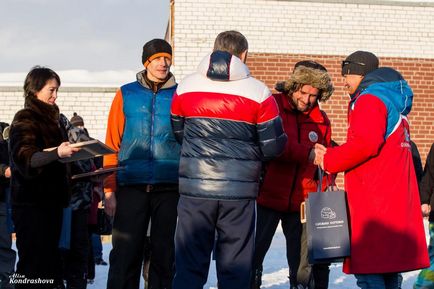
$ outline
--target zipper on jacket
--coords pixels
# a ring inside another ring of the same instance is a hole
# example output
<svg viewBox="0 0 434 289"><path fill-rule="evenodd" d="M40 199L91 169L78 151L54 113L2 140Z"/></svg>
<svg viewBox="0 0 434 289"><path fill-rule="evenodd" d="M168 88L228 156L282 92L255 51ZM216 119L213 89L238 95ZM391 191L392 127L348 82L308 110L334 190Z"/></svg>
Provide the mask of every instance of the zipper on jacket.
<svg viewBox="0 0 434 289"><path fill-rule="evenodd" d="M153 92L152 103L151 117L150 138L150 144L151 160L154 160L154 134L155 112L156 96L157 92ZM152 161L152 165L153 167L153 163Z"/></svg>

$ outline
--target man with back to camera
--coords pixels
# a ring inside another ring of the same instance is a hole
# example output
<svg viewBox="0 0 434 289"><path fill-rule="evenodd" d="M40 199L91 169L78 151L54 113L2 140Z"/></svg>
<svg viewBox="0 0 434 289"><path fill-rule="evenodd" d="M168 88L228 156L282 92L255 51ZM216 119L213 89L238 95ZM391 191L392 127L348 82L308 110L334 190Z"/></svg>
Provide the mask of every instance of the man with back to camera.
<svg viewBox="0 0 434 289"><path fill-rule="evenodd" d="M270 246L277 227L280 221L286 240L286 251L290 274L289 278L291 288L301 288L300 284L309 288L323 289L328 288L328 279L329 273L328 264L316 264L310 267L307 260L307 250L306 227L300 223L300 204L306 199L309 192L316 192L318 182L317 167L314 163L314 143L320 143L326 146L331 146L331 125L326 113L319 108L319 101L324 102L329 99L334 90L331 79L325 67L316 62L307 60L296 63L293 72L287 81L277 83L276 90L282 92L273 95L278 105L285 132L288 137L288 142L282 155L266 164L264 178L257 201L258 205L258 211L255 244L255 254L252 278L252 289L259 289L261 284L263 260Z"/></svg>
<svg viewBox="0 0 434 289"><path fill-rule="evenodd" d="M104 157L104 167L120 165L123 169L105 180L105 208L107 213L114 216L112 240L113 248L110 254L110 265L107 284L108 289L130 289L139 288L140 277L145 239L149 221L152 220L151 235L152 256L149 271L149 288L164 289L172 287L174 255L174 243L173 238L177 220L178 184L179 145L172 134L170 119L170 105L177 85L170 71L172 56L172 47L163 39L153 39L143 46L142 61L145 69L137 74L137 80L121 87L117 92L112 104L108 121L106 144L119 153Z"/></svg>
<svg viewBox="0 0 434 289"><path fill-rule="evenodd" d="M214 44L214 51L203 59L195 73L185 78L180 84L174 97L171 110L173 130L177 139L182 145L180 164L180 199L178 207L178 221L175 239L176 255L176 271L173 288L178 289L200 289L206 282L216 231L217 233L215 252L217 269L218 287L222 289L245 289L249 287L254 245L254 237L256 212L255 208L262 162L276 157L283 151L287 138L283 130L277 105L268 88L261 82L251 77L248 69L245 64L248 46L247 39L238 31L225 31L218 35Z"/></svg>

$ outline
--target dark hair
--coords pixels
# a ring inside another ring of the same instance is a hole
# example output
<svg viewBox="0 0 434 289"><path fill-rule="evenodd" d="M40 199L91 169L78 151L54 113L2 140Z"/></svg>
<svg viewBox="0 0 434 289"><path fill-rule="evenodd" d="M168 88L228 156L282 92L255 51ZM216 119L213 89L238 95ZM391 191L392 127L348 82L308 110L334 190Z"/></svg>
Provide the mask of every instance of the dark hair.
<svg viewBox="0 0 434 289"><path fill-rule="evenodd" d="M42 89L46 84L49 80L53 79L57 80L59 87L61 83L60 78L57 73L52 70L48 68L39 66L35 66L30 70L25 79L23 88L24 90L24 98L31 97L36 98L36 93L42 90Z"/></svg>
<svg viewBox="0 0 434 289"><path fill-rule="evenodd" d="M248 49L248 43L246 37L238 31L231 30L229 31L225 31L220 33L216 38L214 44L214 51L218 50L221 51L225 51L230 53L235 56L240 57L242 53Z"/></svg>

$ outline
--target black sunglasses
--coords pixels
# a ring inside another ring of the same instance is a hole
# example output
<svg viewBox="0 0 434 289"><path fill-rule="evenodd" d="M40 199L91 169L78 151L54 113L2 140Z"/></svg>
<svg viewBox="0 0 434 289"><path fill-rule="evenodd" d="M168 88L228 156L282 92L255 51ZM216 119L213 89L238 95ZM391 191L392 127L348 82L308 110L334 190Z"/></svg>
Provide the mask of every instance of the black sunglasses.
<svg viewBox="0 0 434 289"><path fill-rule="evenodd" d="M356 64L361 66L365 66L366 65L365 63L352 61L344 60L343 62L342 60L342 64L341 67L344 68L344 66L351 64Z"/></svg>

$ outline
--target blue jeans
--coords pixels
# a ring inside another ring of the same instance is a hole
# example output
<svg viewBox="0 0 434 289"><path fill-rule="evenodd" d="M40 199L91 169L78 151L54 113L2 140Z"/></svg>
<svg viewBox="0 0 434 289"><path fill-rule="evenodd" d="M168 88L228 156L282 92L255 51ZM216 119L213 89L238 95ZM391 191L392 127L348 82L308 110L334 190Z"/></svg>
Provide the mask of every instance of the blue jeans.
<svg viewBox="0 0 434 289"><path fill-rule="evenodd" d="M385 273L383 274L355 274L355 278L357 279L357 284L359 288L366 289L399 289L398 274L400 273Z"/></svg>

